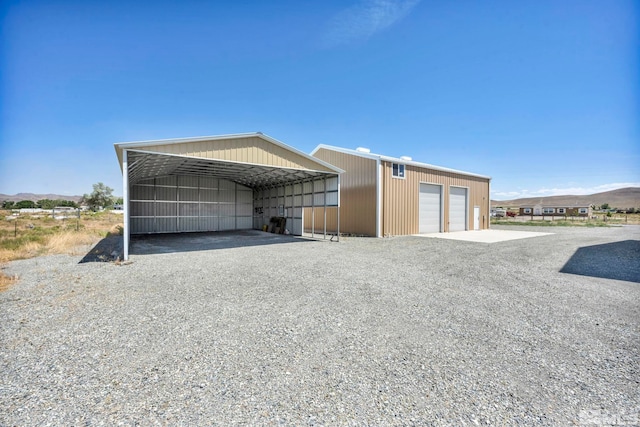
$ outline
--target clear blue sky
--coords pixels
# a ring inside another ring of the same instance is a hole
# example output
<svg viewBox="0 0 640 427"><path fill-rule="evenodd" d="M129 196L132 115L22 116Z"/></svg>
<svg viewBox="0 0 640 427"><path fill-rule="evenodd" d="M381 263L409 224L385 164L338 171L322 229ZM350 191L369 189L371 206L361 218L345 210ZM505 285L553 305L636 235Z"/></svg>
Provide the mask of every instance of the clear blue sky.
<svg viewBox="0 0 640 427"><path fill-rule="evenodd" d="M112 143L119 142L260 131L308 153L320 142L350 148L365 146L377 153L393 156L408 155L419 161L493 176L491 197L501 199L523 196L597 192L624 186L640 186L640 1L481 1L373 0L351 1L95 1L33 0L0 2L0 193L32 192L77 195L90 192L94 183L102 181L121 195L121 174Z"/></svg>

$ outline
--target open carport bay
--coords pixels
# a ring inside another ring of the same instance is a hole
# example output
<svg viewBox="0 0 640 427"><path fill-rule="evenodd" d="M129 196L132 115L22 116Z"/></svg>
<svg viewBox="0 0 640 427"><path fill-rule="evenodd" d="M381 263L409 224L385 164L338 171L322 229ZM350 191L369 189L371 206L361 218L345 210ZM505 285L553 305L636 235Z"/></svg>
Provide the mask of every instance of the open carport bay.
<svg viewBox="0 0 640 427"><path fill-rule="evenodd" d="M280 236L280 243L131 255L132 265L78 261L83 257L56 256L13 262L6 273L20 275L20 283L0 295L3 319L0 325L0 425L80 424L123 424L444 425L568 425L611 420L639 420L640 280L632 270L626 281L610 279L607 274L589 275L591 263L600 263L597 251L577 251L625 241L616 250L636 250L628 241L640 241L640 228L553 228L554 235L490 244L412 237L386 239L346 238L339 243ZM633 269L639 255L630 252L614 268ZM573 274L560 272L572 258L571 266Z"/></svg>

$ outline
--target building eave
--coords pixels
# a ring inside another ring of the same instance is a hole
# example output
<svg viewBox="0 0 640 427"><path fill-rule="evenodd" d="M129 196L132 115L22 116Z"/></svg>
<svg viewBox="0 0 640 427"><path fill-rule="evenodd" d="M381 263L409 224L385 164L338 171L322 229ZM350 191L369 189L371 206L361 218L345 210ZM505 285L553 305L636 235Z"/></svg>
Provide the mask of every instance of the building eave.
<svg viewBox="0 0 640 427"><path fill-rule="evenodd" d="M350 149L323 144L319 144L311 153L312 156L321 149L325 149L342 153L361 157L375 160L408 165L427 169L473 177L484 179L491 180L490 176L483 175L465 171L448 168L410 160L372 153L368 153Z"/></svg>

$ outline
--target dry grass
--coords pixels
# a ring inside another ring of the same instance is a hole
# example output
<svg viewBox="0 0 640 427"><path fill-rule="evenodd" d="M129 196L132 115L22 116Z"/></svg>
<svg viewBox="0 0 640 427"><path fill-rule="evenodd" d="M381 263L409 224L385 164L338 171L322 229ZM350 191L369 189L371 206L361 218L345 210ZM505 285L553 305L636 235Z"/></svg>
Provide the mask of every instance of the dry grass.
<svg viewBox="0 0 640 427"><path fill-rule="evenodd" d="M14 284L17 280L17 276L11 276L7 275L2 271L0 269L0 292L2 292L10 288L10 286Z"/></svg>
<svg viewBox="0 0 640 427"><path fill-rule="evenodd" d="M110 235L121 234L122 228L122 215L107 213L90 213L82 214L80 218L71 218L64 220L56 220L49 217L20 217L9 219L11 212L7 211L0 211L0 263L0 268L6 263L14 260L31 258L44 255L63 254L80 255L103 238ZM18 279L15 277L9 277L0 269L0 292L9 288Z"/></svg>

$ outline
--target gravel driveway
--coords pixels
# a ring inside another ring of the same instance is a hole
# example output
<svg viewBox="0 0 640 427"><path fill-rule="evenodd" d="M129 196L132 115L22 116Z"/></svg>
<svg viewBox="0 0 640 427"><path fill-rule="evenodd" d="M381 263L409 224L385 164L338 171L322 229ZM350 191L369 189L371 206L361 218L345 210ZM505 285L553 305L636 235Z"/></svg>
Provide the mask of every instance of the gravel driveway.
<svg viewBox="0 0 640 427"><path fill-rule="evenodd" d="M551 231L553 235L489 244L415 237L381 238L344 238L338 243L299 240L286 236L243 233L247 246L225 245L206 235L181 236L177 242L164 235L160 253L150 253L151 239L136 240L129 265L100 262L79 263L83 256L50 256L10 263L6 273L20 275L19 283L0 296L0 425L555 425L636 425L640 423L640 226L612 228L513 228L518 230Z"/></svg>

